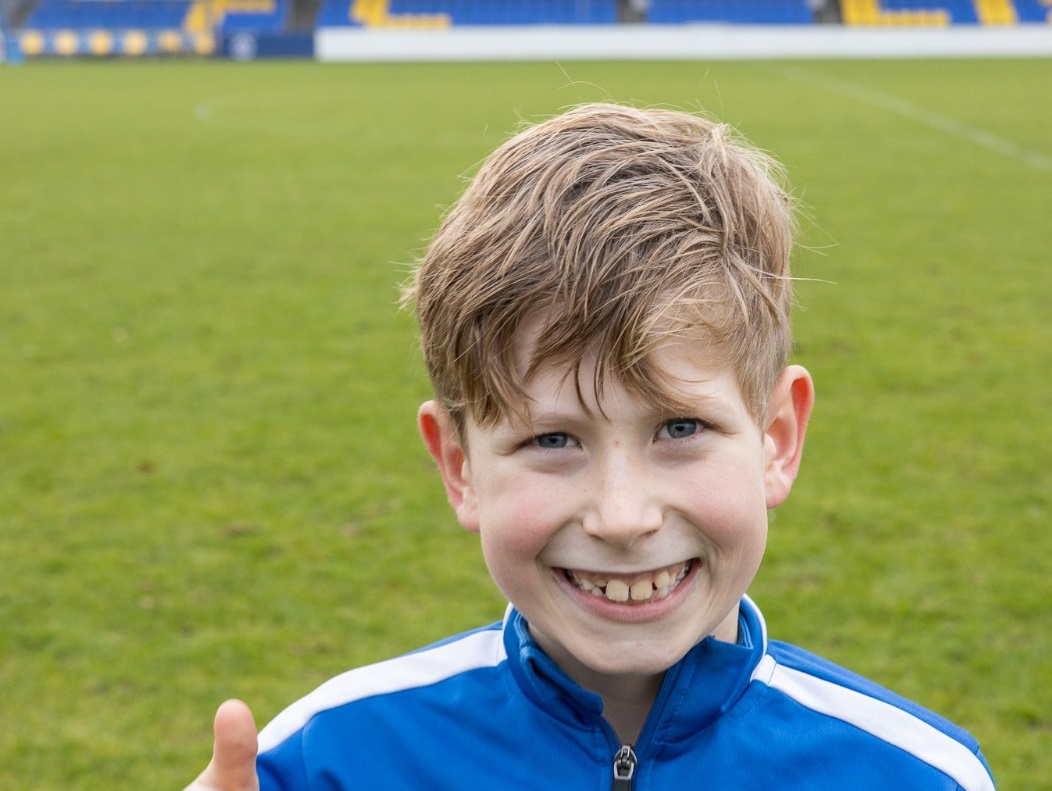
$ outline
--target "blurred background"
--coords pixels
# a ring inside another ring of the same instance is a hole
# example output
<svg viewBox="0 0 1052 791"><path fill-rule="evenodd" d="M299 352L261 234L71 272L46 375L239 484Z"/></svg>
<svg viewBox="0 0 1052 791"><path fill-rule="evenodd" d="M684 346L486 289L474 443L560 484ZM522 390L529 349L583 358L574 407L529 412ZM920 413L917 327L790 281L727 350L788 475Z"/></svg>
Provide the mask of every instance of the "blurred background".
<svg viewBox="0 0 1052 791"><path fill-rule="evenodd" d="M308 56L313 52L315 31L377 30L411 32L480 28L509 30L535 27L607 28L626 26L637 33L642 29L675 26L754 26L798 29L822 24L855 28L936 28L952 26L999 28L1048 24L1052 10L1047 0L0 0L0 29L4 30L9 57L224 55L245 59L261 56Z"/></svg>
<svg viewBox="0 0 1052 791"><path fill-rule="evenodd" d="M6 62L0 70L0 789L181 788L209 759L214 707L231 695L248 700L261 723L332 675L500 618L505 604L487 576L474 536L459 531L414 426L416 406L430 395L409 314L397 306L400 287L440 219L484 156L516 129L579 102L600 100L675 107L716 116L783 161L801 207L794 359L814 372L819 395L801 476L788 503L773 514L767 558L752 589L773 637L804 645L946 715L978 736L1002 789L1052 790L1052 338L1049 233L1052 204L1052 71L1047 4L1036 0L854 0L814 5L802 0L491 2L217 0L1 0Z"/></svg>

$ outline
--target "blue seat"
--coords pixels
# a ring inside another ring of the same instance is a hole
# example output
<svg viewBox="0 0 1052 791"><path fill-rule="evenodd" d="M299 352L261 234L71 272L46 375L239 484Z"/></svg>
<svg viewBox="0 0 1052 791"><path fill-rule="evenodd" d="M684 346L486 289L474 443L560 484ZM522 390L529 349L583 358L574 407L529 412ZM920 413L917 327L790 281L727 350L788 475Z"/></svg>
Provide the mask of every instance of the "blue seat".
<svg viewBox="0 0 1052 791"><path fill-rule="evenodd" d="M23 25L30 29L106 29L110 30L133 29L171 29L180 27L189 9L191 0L40 0Z"/></svg>
<svg viewBox="0 0 1052 791"><path fill-rule="evenodd" d="M316 25L322 27L348 26L355 27L361 27L361 25L350 18L350 11L353 0L323 0L316 18Z"/></svg>
<svg viewBox="0 0 1052 791"><path fill-rule="evenodd" d="M257 12L227 11L222 22L221 30L226 33L241 31L264 32L280 32L284 27L287 10L287 0L275 0L274 7L272 11Z"/></svg>
<svg viewBox="0 0 1052 791"><path fill-rule="evenodd" d="M1019 22L1034 23L1043 23L1047 24L1052 21L1052 6L1042 0L1014 0Z"/></svg>
<svg viewBox="0 0 1052 791"><path fill-rule="evenodd" d="M790 24L809 24L813 22L813 15L806 0L651 0L648 18L650 22L660 24L679 24L692 22L767 25Z"/></svg>
<svg viewBox="0 0 1052 791"><path fill-rule="evenodd" d="M447 15L454 25L521 25L554 24L565 25L614 23L617 19L616 0L546 0L494 2L490 0L392 0L388 9L390 15Z"/></svg>

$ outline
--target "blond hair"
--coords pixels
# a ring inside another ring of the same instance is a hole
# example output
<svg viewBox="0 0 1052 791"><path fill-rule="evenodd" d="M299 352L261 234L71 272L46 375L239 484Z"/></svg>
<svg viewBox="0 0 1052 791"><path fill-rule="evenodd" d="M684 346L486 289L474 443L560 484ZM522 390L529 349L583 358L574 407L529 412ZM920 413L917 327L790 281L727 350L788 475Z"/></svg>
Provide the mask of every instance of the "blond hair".
<svg viewBox="0 0 1052 791"><path fill-rule="evenodd" d="M734 372L751 416L763 422L769 395L787 360L791 344L789 259L795 227L791 202L781 184L781 168L769 157L741 141L727 126L684 112L590 103L528 128L507 141L489 157L435 234L404 296L415 301L424 357L436 396L459 430L467 414L482 424L527 411L523 386L541 365L563 364L575 378L586 358L597 360L594 385L598 397L608 376L616 376L630 392L678 411L681 405L649 354L662 339L700 328L721 363ZM525 369L516 364L516 335L526 317L544 317Z"/></svg>

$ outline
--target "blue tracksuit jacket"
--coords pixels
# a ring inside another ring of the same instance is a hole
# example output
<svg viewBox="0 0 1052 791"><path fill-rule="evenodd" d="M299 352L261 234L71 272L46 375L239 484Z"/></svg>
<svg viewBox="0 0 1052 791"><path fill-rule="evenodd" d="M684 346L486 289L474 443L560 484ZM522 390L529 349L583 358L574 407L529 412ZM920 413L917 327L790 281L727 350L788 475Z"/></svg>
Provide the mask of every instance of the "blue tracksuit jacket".
<svg viewBox="0 0 1052 791"><path fill-rule="evenodd" d="M729 789L836 791L924 791L945 790L992 791L994 784L976 742L961 729L880 687L796 647L768 640L759 609L747 598L742 601L738 644L705 639L669 671L636 745L622 745L602 716L599 697L577 686L540 649L529 635L523 617L511 608L503 622L464 634L414 653L339 675L284 711L261 732L258 765L262 790L433 791L491 789L566 789L570 791Z"/></svg>

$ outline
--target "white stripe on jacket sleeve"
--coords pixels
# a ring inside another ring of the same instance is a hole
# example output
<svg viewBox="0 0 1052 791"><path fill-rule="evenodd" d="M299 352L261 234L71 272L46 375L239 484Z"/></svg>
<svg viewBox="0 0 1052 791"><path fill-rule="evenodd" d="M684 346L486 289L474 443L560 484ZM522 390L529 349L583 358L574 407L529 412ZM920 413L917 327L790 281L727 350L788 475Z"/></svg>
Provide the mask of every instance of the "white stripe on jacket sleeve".
<svg viewBox="0 0 1052 791"><path fill-rule="evenodd" d="M348 671L331 679L278 714L259 734L259 752L265 752L274 748L305 725L314 715L360 699L430 685L470 670L499 664L506 658L502 630L490 629L472 633L462 638L424 650Z"/></svg>
<svg viewBox="0 0 1052 791"><path fill-rule="evenodd" d="M809 709L843 721L909 753L952 778L964 791L994 791L995 787L989 773L978 756L962 743L910 713L890 703L804 672L778 664L772 656L766 655L754 671L753 678L783 693Z"/></svg>

